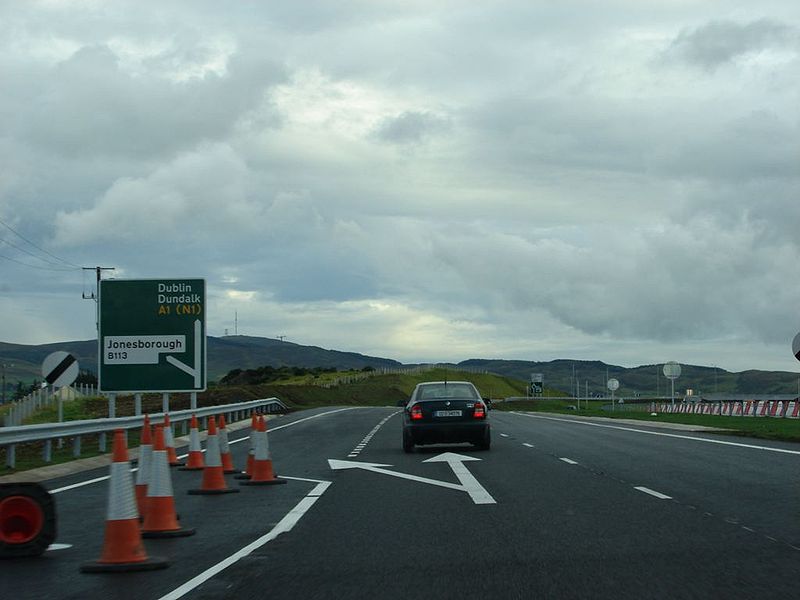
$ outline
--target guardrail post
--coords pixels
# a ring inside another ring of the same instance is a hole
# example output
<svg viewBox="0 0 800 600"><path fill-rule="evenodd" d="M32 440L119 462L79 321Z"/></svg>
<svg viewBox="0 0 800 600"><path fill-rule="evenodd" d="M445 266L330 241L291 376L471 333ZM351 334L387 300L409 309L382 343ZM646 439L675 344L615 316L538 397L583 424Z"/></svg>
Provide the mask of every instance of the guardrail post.
<svg viewBox="0 0 800 600"><path fill-rule="evenodd" d="M100 452L105 453L106 451L107 446L106 441L106 434L107 433L103 432L99 434L98 441L98 448Z"/></svg>
<svg viewBox="0 0 800 600"><path fill-rule="evenodd" d="M73 458L79 458L81 454L81 436L75 436L73 440Z"/></svg>
<svg viewBox="0 0 800 600"><path fill-rule="evenodd" d="M48 463L52 461L52 440L45 440L43 448L43 461Z"/></svg>
<svg viewBox="0 0 800 600"><path fill-rule="evenodd" d="M187 433L187 421L185 420L183 420L181 424L181 427L182 435L186 435Z"/></svg>
<svg viewBox="0 0 800 600"><path fill-rule="evenodd" d="M15 468L15 450L16 446L13 444L6 447L6 466L9 468Z"/></svg>
<svg viewBox="0 0 800 600"><path fill-rule="evenodd" d="M134 396L134 414L139 417L142 413L142 394L137 392Z"/></svg>

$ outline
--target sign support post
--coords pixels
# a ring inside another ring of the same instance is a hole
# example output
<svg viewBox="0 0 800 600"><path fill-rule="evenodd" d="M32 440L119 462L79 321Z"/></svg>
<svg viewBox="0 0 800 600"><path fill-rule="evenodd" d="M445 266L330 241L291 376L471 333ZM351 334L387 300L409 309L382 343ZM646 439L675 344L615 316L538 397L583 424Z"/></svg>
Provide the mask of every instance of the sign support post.
<svg viewBox="0 0 800 600"><path fill-rule="evenodd" d="M670 379L671 383L671 404L674 405L675 403L674 384L674 380L680 376L681 372L681 367L678 363L673 361L669 361L663 365L663 373L666 378Z"/></svg>
<svg viewBox="0 0 800 600"><path fill-rule="evenodd" d="M616 378L612 378L607 380L607 387L611 392L611 396L612 412L616 411L615 410L615 392L619 387L619 382Z"/></svg>

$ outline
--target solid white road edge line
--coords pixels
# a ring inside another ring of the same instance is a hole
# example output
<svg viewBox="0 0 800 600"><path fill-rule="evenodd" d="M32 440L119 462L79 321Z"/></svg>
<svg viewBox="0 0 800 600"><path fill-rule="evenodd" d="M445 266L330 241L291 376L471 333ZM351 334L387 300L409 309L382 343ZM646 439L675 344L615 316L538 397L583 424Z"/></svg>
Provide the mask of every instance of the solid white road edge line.
<svg viewBox="0 0 800 600"><path fill-rule="evenodd" d="M54 494L63 492L78 488L95 483L108 480L110 476L106 475L100 477L50 490L49 493ZM348 407L318 414L269 429L269 431L275 431L301 423L308 420L348 410L352 410L359 407ZM249 435L239 439L229 441L229 445L237 443L249 439ZM189 454L182 454L177 458L186 458ZM130 472L135 472L138 468L133 468Z"/></svg>
<svg viewBox="0 0 800 600"><path fill-rule="evenodd" d="M198 587L225 569L263 546L283 533L289 532L294 526L314 504L329 486L332 482L320 482L312 491L299 501L297 505L288 513L269 532L185 583L162 597L159 600L177 600ZM319 481L317 480L304 480L308 481Z"/></svg>
<svg viewBox="0 0 800 600"><path fill-rule="evenodd" d="M569 423L620 430L652 435L691 440L701 442L738 447L796 455L800 455L800 451L741 443L682 435L651 431L619 426L608 425L577 420L548 417L518 412L514 411L512 414L528 417Z"/></svg>
<svg viewBox="0 0 800 600"><path fill-rule="evenodd" d="M672 497L661 493L643 486L634 486L634 489L650 495L655 497L659 499L672 499Z"/></svg>
<svg viewBox="0 0 800 600"><path fill-rule="evenodd" d="M568 458L562 457L559 459L564 462L569 464L574 465L578 464L577 462Z"/></svg>

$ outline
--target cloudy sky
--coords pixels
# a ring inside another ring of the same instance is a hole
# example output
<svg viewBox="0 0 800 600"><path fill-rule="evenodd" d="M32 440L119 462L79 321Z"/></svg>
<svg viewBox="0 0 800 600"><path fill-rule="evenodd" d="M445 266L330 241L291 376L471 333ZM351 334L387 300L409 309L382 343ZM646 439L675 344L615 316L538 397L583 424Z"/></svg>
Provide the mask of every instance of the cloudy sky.
<svg viewBox="0 0 800 600"><path fill-rule="evenodd" d="M629 366L674 360L730 368L800 369L789 348L800 326L800 10L797 0L531 1L171 2L0 2L0 341L39 343L94 337L94 305L80 296L93 289L93 276L74 267L113 266L117 278L206 277L209 291L208 334L233 333L235 311L241 333L390 357L406 362L460 360L473 357L542 360L557 358L596 359Z"/></svg>

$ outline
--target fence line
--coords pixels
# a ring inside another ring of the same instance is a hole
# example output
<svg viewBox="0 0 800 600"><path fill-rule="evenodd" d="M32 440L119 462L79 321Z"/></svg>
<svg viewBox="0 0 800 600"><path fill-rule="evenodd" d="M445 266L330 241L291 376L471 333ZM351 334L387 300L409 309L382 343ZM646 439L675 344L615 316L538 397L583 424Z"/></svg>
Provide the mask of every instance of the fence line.
<svg viewBox="0 0 800 600"><path fill-rule="evenodd" d="M96 389L94 385L78 384L79 385L62 388L57 391L49 387L37 389L17 401L11 402L8 410L3 419L4 426L9 427L22 425L23 421L31 416L37 411L55 404L59 397L70 396L67 400L79 397L96 395Z"/></svg>

